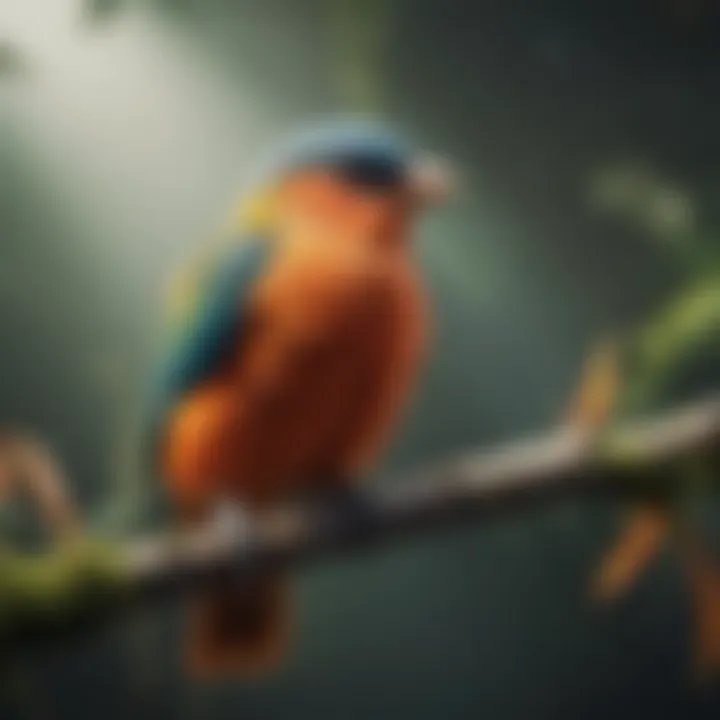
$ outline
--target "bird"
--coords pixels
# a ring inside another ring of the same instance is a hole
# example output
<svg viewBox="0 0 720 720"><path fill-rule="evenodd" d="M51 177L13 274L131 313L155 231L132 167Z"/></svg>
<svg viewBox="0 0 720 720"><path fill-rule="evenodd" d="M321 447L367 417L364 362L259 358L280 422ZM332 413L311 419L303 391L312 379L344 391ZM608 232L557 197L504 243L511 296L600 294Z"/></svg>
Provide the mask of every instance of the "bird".
<svg viewBox="0 0 720 720"><path fill-rule="evenodd" d="M351 119L320 123L292 134L259 164L255 177L233 215L227 240L180 275L170 290L174 331L160 365L155 395L153 461L182 523L206 522L219 507L236 507L252 520L265 516L281 503L312 493L352 492L385 447L404 414L431 346L431 305L414 257L413 240L418 220L450 194L454 183L449 164L423 151L394 128L377 121ZM276 669L286 656L292 635L292 597L287 579L276 572L247 584L211 589L197 599L189 622L187 656L189 671L197 677L262 676Z"/></svg>

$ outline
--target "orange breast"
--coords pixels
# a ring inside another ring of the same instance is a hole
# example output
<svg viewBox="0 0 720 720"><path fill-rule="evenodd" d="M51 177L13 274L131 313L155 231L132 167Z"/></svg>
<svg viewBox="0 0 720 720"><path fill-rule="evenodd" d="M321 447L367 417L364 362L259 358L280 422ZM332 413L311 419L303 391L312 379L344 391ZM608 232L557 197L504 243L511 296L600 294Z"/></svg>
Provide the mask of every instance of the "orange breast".
<svg viewBox="0 0 720 720"><path fill-rule="evenodd" d="M175 411L166 436L165 470L180 501L194 506L221 493L233 494L248 503L263 504L320 482L347 477L374 458L390 431L410 389L423 346L424 314L420 293L407 260L399 253L391 255L317 243L285 249L258 286L252 302L249 328L239 344L233 366L190 394Z"/></svg>

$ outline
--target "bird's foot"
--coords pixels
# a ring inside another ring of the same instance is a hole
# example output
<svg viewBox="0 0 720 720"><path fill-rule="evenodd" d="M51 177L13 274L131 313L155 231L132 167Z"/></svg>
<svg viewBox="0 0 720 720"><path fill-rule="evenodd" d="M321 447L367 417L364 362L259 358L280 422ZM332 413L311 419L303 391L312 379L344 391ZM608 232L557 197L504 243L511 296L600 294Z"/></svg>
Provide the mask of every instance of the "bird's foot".
<svg viewBox="0 0 720 720"><path fill-rule="evenodd" d="M378 522L377 512L370 495L351 482L334 482L313 489L303 494L301 499L314 519L314 525L319 533L326 532L333 532L348 540L371 539Z"/></svg>

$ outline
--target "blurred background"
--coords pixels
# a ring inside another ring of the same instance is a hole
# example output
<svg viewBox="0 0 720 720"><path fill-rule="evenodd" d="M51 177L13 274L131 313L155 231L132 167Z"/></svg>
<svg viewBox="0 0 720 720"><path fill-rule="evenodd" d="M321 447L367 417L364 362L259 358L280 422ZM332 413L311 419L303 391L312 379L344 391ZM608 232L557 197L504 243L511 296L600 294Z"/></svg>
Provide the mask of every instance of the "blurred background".
<svg viewBox="0 0 720 720"><path fill-rule="evenodd" d="M160 321L160 300L171 269L224 222L258 149L300 124L336 112L369 112L388 119L457 164L463 179L461 197L423 225L416 251L435 302L437 345L408 421L376 476L379 483L460 449L493 443L557 423L592 343L612 332L631 338L649 324L671 345L703 324L691 311L675 313L675 326L651 324L676 302L720 286L720 42L720 6L710 0L545 0L0 0L0 422L29 427L48 439L63 459L91 526L116 535L167 519L146 513L149 482L138 462L140 418ZM166 607L70 648L6 658L1 714L19 718L340 718L344 720L464 718L710 718L720 713L720 691L695 684L689 664L687 597L681 573L670 555L653 568L633 595L611 610L593 607L586 598L587 576L617 526L618 507L567 503L487 525L311 570L299 577L299 627L293 653L283 672L266 683L192 687L180 672L182 646L178 608ZM649 406L692 396L718 382L717 366L704 350L645 400ZM718 331L703 334L717 348Z"/></svg>

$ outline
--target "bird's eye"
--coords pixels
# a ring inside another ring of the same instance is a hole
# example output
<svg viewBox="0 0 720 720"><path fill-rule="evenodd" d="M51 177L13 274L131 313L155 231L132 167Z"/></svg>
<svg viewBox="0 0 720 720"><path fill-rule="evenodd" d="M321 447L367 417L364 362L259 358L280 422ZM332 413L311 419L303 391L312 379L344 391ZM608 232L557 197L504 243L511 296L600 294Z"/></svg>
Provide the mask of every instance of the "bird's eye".
<svg viewBox="0 0 720 720"><path fill-rule="evenodd" d="M398 164L384 158L352 158L342 163L338 169L341 176L344 180L367 191L382 193L388 192L398 187L402 178L402 171Z"/></svg>

